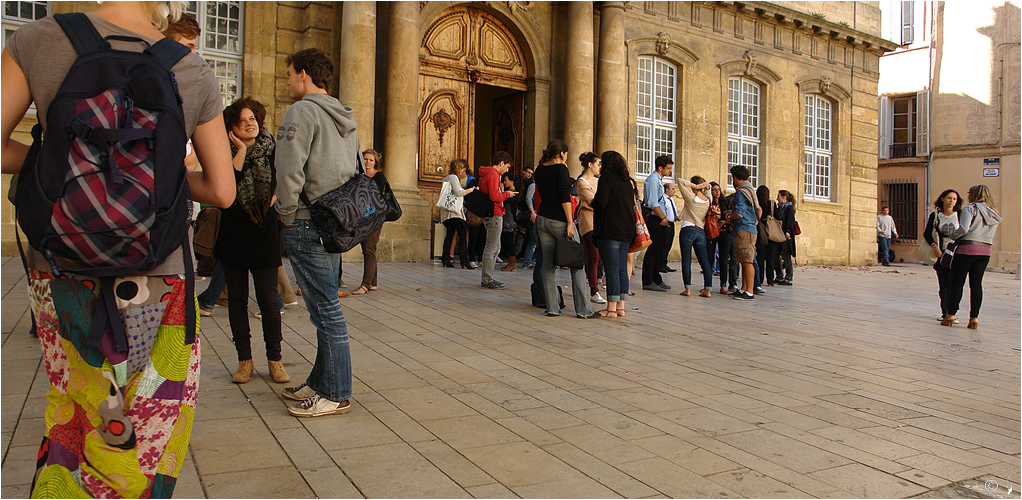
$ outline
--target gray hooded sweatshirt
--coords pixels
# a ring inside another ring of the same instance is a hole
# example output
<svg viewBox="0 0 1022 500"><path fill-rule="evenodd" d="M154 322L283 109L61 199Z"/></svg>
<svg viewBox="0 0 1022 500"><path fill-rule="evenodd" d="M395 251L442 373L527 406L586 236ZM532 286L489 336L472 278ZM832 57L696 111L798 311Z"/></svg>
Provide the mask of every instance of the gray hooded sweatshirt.
<svg viewBox="0 0 1022 500"><path fill-rule="evenodd" d="M343 105L335 98L326 94L310 93L286 109L277 133L275 163L277 186L277 209L284 223L291 224L297 219L312 219L308 209L299 197L303 187L310 201L314 202L320 197L345 183L357 173L362 162L361 147L353 117L354 109Z"/></svg>
<svg viewBox="0 0 1022 500"><path fill-rule="evenodd" d="M949 238L962 244L966 243L991 245L997 226L1003 220L993 209L983 203L977 203L966 206L959 212L959 227L950 234Z"/></svg>

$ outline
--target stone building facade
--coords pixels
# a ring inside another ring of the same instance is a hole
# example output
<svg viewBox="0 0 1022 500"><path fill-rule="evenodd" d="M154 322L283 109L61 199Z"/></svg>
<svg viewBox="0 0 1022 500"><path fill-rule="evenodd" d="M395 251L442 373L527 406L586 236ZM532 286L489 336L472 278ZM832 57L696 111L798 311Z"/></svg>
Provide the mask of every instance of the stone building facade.
<svg viewBox="0 0 1022 500"><path fill-rule="evenodd" d="M994 241L990 269L1017 273L1022 245L1020 210L1020 152L1022 148L1022 80L1020 76L1022 17L1019 3L987 0L961 4L954 2L885 0L881 5L885 21L882 36L901 46L881 58L878 203L890 205L902 239L893 247L899 259L915 263L919 258L917 249L935 200L946 189L955 189L965 198L970 185L985 184L990 187L1000 214L1004 217Z"/></svg>
<svg viewBox="0 0 1022 500"><path fill-rule="evenodd" d="M322 47L336 62L337 76L330 92L355 109L362 144L382 151L385 171L405 211L401 220L385 225L378 252L381 260L422 260L430 257L443 232L433 205L449 160L466 157L473 168L487 164L495 150L508 150L515 158L514 171L536 163L549 139L563 138L571 149L569 168L578 173L577 154L589 150L622 152L639 181L651 172L653 157L664 153L675 157L677 177L701 176L727 185L729 166L740 162L753 167L758 183L795 192L802 235L798 239L798 263L863 264L875 260L879 58L897 45L880 38L881 20L878 2L485 2L196 2L213 39L207 60L222 56L224 26L229 47L233 28L240 60L219 62L225 96L247 95L268 104L268 125L275 126L288 104L284 60L288 54L307 47ZM3 224L4 253L12 253L13 217L5 204ZM51 2L53 12L94 8L91 2ZM223 5L240 7L237 22L219 15ZM31 120L26 120L18 132L28 131Z"/></svg>

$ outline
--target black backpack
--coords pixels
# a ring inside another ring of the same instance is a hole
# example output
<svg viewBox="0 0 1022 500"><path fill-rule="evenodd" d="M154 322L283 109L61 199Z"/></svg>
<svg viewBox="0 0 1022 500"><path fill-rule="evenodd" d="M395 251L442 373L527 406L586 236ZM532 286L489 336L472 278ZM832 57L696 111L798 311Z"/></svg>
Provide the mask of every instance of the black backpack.
<svg viewBox="0 0 1022 500"><path fill-rule="evenodd" d="M104 39L84 13L53 15L78 53L43 119L47 125L45 138L38 123L32 130L33 142L21 171L16 198L17 220L30 245L47 259L56 278L67 272L99 278L100 288L96 302L89 345L98 346L107 323L112 326L118 351L127 351L123 322L115 305L114 280L117 276L153 270L178 249L183 249L188 297L193 296L193 262L186 242L192 204L184 164L187 139L182 102L172 68L190 49L168 38L151 45L140 38L115 35ZM114 50L107 39L145 44L143 52ZM187 343L194 342L194 307L186 307Z"/></svg>

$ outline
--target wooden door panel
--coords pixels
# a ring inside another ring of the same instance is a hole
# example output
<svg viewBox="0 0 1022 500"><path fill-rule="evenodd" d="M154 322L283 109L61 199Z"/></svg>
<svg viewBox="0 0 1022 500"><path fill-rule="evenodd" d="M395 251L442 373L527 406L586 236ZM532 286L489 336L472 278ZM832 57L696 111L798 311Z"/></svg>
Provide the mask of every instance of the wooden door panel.
<svg viewBox="0 0 1022 500"><path fill-rule="evenodd" d="M470 135L470 83L426 75L420 75L420 101L422 105L419 121L419 167L418 178L421 185L439 183L446 175L447 167L451 160L462 158L470 158L469 146L471 142L464 139Z"/></svg>
<svg viewBox="0 0 1022 500"><path fill-rule="evenodd" d="M494 122L491 135L492 139L492 151L506 151L512 156L513 160L512 172L520 175L523 167L522 162L524 152L525 92L519 92L493 100L493 110Z"/></svg>

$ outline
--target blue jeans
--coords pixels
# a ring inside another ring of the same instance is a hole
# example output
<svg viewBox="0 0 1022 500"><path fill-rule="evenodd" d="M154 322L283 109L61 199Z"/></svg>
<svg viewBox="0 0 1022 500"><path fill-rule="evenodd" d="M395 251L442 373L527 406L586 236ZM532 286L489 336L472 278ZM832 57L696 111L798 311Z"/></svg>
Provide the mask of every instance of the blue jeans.
<svg viewBox="0 0 1022 500"><path fill-rule="evenodd" d="M340 263L340 254L326 252L317 231L310 220L298 219L293 224L284 226L283 235L284 244L299 285L303 293L312 324L316 327L318 347L316 359L305 383L323 398L337 402L350 399L352 392L352 376L349 339L345 320L338 297L338 284L337 279Z"/></svg>
<svg viewBox="0 0 1022 500"><path fill-rule="evenodd" d="M226 286L226 279L220 262L217 261L212 275L205 291L198 295L198 302L199 306L207 308L213 308Z"/></svg>
<svg viewBox="0 0 1022 500"><path fill-rule="evenodd" d="M530 231L530 238L523 256L522 263L523 266L527 266L534 263L534 258L536 250L538 246L538 225L534 222Z"/></svg>
<svg viewBox="0 0 1022 500"><path fill-rule="evenodd" d="M705 231L697 226L688 226L681 229L679 239L682 261L682 270L684 283L687 290L692 284L691 268L693 247L695 248L696 256L701 267L701 271L703 276L704 288L706 291L712 289L712 281L713 275L712 268L707 257L707 248Z"/></svg>
<svg viewBox="0 0 1022 500"><path fill-rule="evenodd" d="M716 248L716 268L718 268L720 273L720 284L721 288L727 288L736 285L736 275L731 273L730 257L733 244L732 237L729 232L722 232L717 238L709 242L709 248ZM708 251L708 258L714 259L714 252Z"/></svg>
<svg viewBox="0 0 1022 500"><path fill-rule="evenodd" d="M889 261L891 238L886 238L882 236L878 236L879 249L881 262L888 263Z"/></svg>
<svg viewBox="0 0 1022 500"><path fill-rule="evenodd" d="M619 241L607 239L598 239L596 243L605 269L607 286L607 301L612 302L624 301L628 298L629 281L627 273L627 255L631 241Z"/></svg>
<svg viewBox="0 0 1022 500"><path fill-rule="evenodd" d="M540 272L547 305L546 310L548 314L560 314L558 295L555 280L555 275L557 268L554 263L556 240L566 238L567 223L549 219L540 215L538 219L540 242L542 249L542 268ZM572 299L576 314L582 316L590 316L593 312L584 269L570 269L572 284ZM581 241L577 229L574 234L573 241Z"/></svg>

